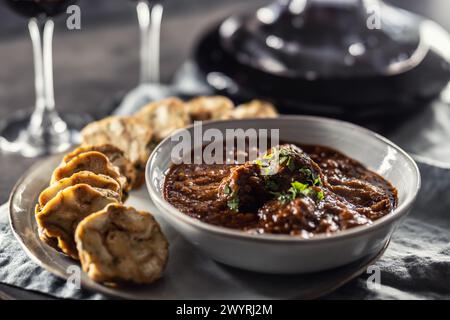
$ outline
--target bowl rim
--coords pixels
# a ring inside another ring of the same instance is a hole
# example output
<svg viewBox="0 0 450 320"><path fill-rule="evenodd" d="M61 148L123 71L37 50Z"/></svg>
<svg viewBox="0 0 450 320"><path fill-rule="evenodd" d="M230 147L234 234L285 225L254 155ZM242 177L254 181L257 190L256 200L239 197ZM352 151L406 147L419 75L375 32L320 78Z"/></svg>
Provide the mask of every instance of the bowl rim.
<svg viewBox="0 0 450 320"><path fill-rule="evenodd" d="M331 125L338 125L371 137L393 148L402 155L406 159L413 170L416 183L412 194L399 206L390 213L375 221L370 225L358 226L350 229L328 234L317 234L310 238L306 238L284 234L254 234L242 230L223 227L206 223L185 214L169 203L151 182L151 173L154 172L155 162L159 153L158 151L171 139L171 136L182 130L191 129L195 125L191 125L185 128L177 130L158 144L153 151L147 163L145 170L145 179L148 191L152 200L153 200L161 212L161 207L165 210L161 215L170 214L176 219L207 232L229 237L262 242L285 242L303 244L310 244L319 242L340 240L377 230L398 220L408 212L408 208L413 204L416 199L421 186L421 177L419 169L413 158L401 148L391 141L383 136L368 129L349 122L330 118L316 116L302 115L282 115L277 118L258 118L204 121L202 125L209 124L229 123L233 122L242 123L253 121L269 122L274 121L295 120L310 121L324 123Z"/></svg>

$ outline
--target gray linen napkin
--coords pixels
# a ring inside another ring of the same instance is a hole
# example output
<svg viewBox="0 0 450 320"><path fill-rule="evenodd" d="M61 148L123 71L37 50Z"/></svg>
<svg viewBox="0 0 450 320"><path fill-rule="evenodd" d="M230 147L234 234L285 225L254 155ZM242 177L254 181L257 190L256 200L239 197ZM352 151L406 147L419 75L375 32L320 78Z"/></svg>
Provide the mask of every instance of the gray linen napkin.
<svg viewBox="0 0 450 320"><path fill-rule="evenodd" d="M30 260L22 249L12 233L9 223L7 203L0 207L0 283L16 286L17 287L49 294L53 296L61 298L84 299L100 299L105 297L99 294L91 293L87 291L74 288L63 280L51 274Z"/></svg>

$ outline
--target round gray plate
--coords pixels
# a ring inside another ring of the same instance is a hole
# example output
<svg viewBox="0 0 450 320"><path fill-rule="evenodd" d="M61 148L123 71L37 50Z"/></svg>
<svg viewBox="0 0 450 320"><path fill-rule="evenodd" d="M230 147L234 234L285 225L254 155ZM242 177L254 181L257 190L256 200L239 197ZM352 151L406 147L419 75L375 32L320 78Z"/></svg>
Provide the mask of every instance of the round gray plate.
<svg viewBox="0 0 450 320"><path fill-rule="evenodd" d="M170 254L168 266L162 279L151 285L141 286L125 286L112 288L93 282L83 273L81 277L81 284L83 288L116 297L131 299L295 299L313 299L330 293L359 275L366 271L367 266L373 264L384 252L389 243L378 254L364 258L347 266L314 274L289 276L277 276L253 273L232 268L215 262L194 248L160 218L145 189L131 193L127 204L134 206L138 209L154 213L170 243ZM47 186L52 172L60 161L60 156L54 156L38 163L29 169L19 181L11 194L10 203L10 219L13 232L28 256L42 267L59 277L66 279L71 275L67 271L70 266L78 263L40 241L34 216L34 209L39 193ZM240 254L238 249L235 254Z"/></svg>

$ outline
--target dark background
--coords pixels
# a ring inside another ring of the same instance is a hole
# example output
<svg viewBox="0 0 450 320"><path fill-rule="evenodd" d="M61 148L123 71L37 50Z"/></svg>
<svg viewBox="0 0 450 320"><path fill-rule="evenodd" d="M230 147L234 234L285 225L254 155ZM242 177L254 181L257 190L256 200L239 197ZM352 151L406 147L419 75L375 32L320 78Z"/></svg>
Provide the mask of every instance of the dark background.
<svg viewBox="0 0 450 320"><path fill-rule="evenodd" d="M134 5L131 1L121 0L81 0L82 26L81 31L67 31L64 17L58 19L55 31L54 49L55 89L57 108L61 111L88 112L97 118L105 116L115 96L132 88L137 84L139 67L138 58L138 31ZM247 8L254 8L269 2L266 0L168 0L163 23L162 40L162 80L168 83L178 67L187 59L196 40L206 27L229 14ZM34 102L33 69L31 46L26 26L26 20L11 13L0 1L0 118L20 109L31 109ZM18 156L0 155L0 204L7 201L9 193L19 177L37 159L25 159ZM450 30L450 0L390 0L389 2L431 18Z"/></svg>

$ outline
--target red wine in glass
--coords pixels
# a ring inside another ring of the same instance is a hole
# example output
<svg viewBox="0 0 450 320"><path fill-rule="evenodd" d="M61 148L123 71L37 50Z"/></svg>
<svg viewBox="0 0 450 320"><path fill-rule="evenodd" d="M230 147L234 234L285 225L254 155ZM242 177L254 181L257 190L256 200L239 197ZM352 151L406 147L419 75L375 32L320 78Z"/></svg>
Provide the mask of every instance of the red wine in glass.
<svg viewBox="0 0 450 320"><path fill-rule="evenodd" d="M18 14L25 17L30 18L28 26L32 40L34 61L36 102L34 110L31 115L16 114L1 120L0 125L0 153L18 153L28 157L34 157L46 154L61 152L69 148L76 140L77 134L60 117L55 108L53 80L52 41L54 25L52 17L64 13L69 6L77 2L76 0L2 0L4 4ZM78 121L77 116L71 116L70 122Z"/></svg>

